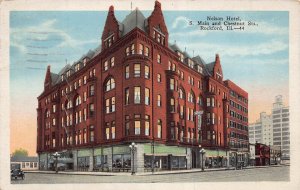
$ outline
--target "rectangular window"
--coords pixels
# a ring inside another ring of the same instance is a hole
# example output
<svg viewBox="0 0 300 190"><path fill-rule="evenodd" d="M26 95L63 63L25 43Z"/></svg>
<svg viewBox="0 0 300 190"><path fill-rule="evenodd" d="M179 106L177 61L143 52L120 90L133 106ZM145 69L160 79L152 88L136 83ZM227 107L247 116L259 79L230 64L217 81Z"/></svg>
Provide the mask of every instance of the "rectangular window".
<svg viewBox="0 0 300 190"><path fill-rule="evenodd" d="M140 77L141 73L141 65L139 64L134 64L134 77Z"/></svg>
<svg viewBox="0 0 300 190"><path fill-rule="evenodd" d="M207 107L210 107L211 105L211 103L210 98L207 98Z"/></svg>
<svg viewBox="0 0 300 190"><path fill-rule="evenodd" d="M211 121L213 121L210 123L215 124L215 113L212 113L212 117Z"/></svg>
<svg viewBox="0 0 300 190"><path fill-rule="evenodd" d="M128 114L127 116L126 114L125 119L125 134L127 137L130 133L130 120L128 119L130 119Z"/></svg>
<svg viewBox="0 0 300 190"><path fill-rule="evenodd" d="M170 110L171 112L175 112L175 100L176 99L172 98L170 100Z"/></svg>
<svg viewBox="0 0 300 190"><path fill-rule="evenodd" d="M94 85L91 85L90 88L90 96L94 96L95 92L94 87Z"/></svg>
<svg viewBox="0 0 300 190"><path fill-rule="evenodd" d="M161 55L159 54L157 54L157 62L160 63L161 63Z"/></svg>
<svg viewBox="0 0 300 190"><path fill-rule="evenodd" d="M180 106L180 118L183 119L184 117L184 106Z"/></svg>
<svg viewBox="0 0 300 190"><path fill-rule="evenodd" d="M104 64L104 71L107 71L108 69L108 61L105 61Z"/></svg>
<svg viewBox="0 0 300 190"><path fill-rule="evenodd" d="M149 54L149 48L147 47L145 47L145 53L144 51L145 56L147 56L148 58Z"/></svg>
<svg viewBox="0 0 300 190"><path fill-rule="evenodd" d="M210 113L207 113L207 119L206 117L207 121L207 124L210 124L211 122L211 117L210 119L211 115Z"/></svg>
<svg viewBox="0 0 300 190"><path fill-rule="evenodd" d="M141 100L140 93L140 87L134 87L134 103L136 104L140 104Z"/></svg>
<svg viewBox="0 0 300 190"><path fill-rule="evenodd" d="M161 82L161 75L159 74L157 74L157 82Z"/></svg>
<svg viewBox="0 0 300 190"><path fill-rule="evenodd" d="M150 116L149 115L145 115L145 135L149 136L150 126Z"/></svg>
<svg viewBox="0 0 300 190"><path fill-rule="evenodd" d="M108 140L110 138L110 134L109 123L107 121L106 126L106 139Z"/></svg>
<svg viewBox="0 0 300 190"><path fill-rule="evenodd" d="M129 88L126 88L125 91L125 105L128 105L129 103L129 99L130 95L129 92Z"/></svg>
<svg viewBox="0 0 300 190"><path fill-rule="evenodd" d="M145 88L145 105L150 105L150 89L149 88Z"/></svg>
<svg viewBox="0 0 300 190"><path fill-rule="evenodd" d="M213 98L211 98L211 106L214 107L215 105L215 99Z"/></svg>
<svg viewBox="0 0 300 190"><path fill-rule="evenodd" d="M134 115L135 119L135 124L134 125L135 131L135 135L140 135L140 128L141 126L140 115Z"/></svg>
<svg viewBox="0 0 300 190"><path fill-rule="evenodd" d="M160 107L161 107L161 95L157 95L157 106Z"/></svg>
<svg viewBox="0 0 300 190"><path fill-rule="evenodd" d="M83 97L84 103L87 99L87 93L85 91L83 94Z"/></svg>
<svg viewBox="0 0 300 190"><path fill-rule="evenodd" d="M84 76L83 83L86 84L87 82L87 76Z"/></svg>
<svg viewBox="0 0 300 190"><path fill-rule="evenodd" d="M170 81L170 90L174 90L175 88L175 80L171 78Z"/></svg>
<svg viewBox="0 0 300 190"><path fill-rule="evenodd" d="M112 121L111 126L111 138L114 139L115 139L115 121Z"/></svg>
<svg viewBox="0 0 300 190"><path fill-rule="evenodd" d="M144 53L144 48L143 44L139 44L139 54L143 55L142 54Z"/></svg>
<svg viewBox="0 0 300 190"><path fill-rule="evenodd" d="M106 113L110 113L110 99L106 99L105 103L106 102L106 104L105 104L106 106Z"/></svg>
<svg viewBox="0 0 300 190"><path fill-rule="evenodd" d="M157 138L162 138L162 121L159 119L157 123Z"/></svg>
<svg viewBox="0 0 300 190"><path fill-rule="evenodd" d="M52 108L53 113L57 112L56 111L56 105L53 105Z"/></svg>
<svg viewBox="0 0 300 190"><path fill-rule="evenodd" d="M148 79L150 78L150 73L149 66L145 65L145 78Z"/></svg>
<svg viewBox="0 0 300 190"><path fill-rule="evenodd" d="M115 97L112 97L111 100L111 112L115 112Z"/></svg>
<svg viewBox="0 0 300 190"><path fill-rule="evenodd" d="M110 60L110 67L114 67L115 63L115 60L113 56Z"/></svg>
<svg viewBox="0 0 300 190"><path fill-rule="evenodd" d="M125 79L128 79L130 76L130 71L129 66L128 64L125 68Z"/></svg>
<svg viewBox="0 0 300 190"><path fill-rule="evenodd" d="M90 142L94 142L94 126L91 126L90 129Z"/></svg>
<svg viewBox="0 0 300 190"><path fill-rule="evenodd" d="M130 54L130 48L128 46L126 49L126 56L129 56Z"/></svg>
<svg viewBox="0 0 300 190"><path fill-rule="evenodd" d="M135 44L132 44L131 47L131 54L135 54Z"/></svg>

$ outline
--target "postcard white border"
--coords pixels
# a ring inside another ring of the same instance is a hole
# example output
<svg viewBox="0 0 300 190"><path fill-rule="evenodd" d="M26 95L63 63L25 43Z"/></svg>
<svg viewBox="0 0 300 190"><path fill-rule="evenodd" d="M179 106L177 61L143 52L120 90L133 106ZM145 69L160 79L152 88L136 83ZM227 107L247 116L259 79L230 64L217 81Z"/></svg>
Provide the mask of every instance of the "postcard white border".
<svg viewBox="0 0 300 190"><path fill-rule="evenodd" d="M289 59L290 63L289 70L289 89L291 141L291 153L290 182L237 182L225 183L221 182L209 183L205 182L197 183L170 183L166 184L162 183L156 184L151 183L143 184L121 184L117 183L111 184L105 184L101 183L97 184L43 184L21 185L10 184L9 169L10 138L9 119L9 104L10 100L9 95L9 11L25 10L29 11L34 10L103 10L107 11L110 5L114 5L115 10L130 10L130 3L133 2L133 6L143 10L152 10L154 5L154 0L147 1L147 0L132 1L128 0L112 0L108 1L96 0L85 1L81 0L65 0L61 1L39 0L11 0L9 1L3 1L0 5L0 17L1 21L0 30L0 58L0 138L1 142L0 165L0 189L54 189L85 189L89 188L114 189L154 189L159 188L186 189L213 189L217 188L224 189L273 189L300 189L300 170L299 154L300 144L300 110L300 98L298 97L300 93L300 72L299 57L300 53L299 45L300 3L296 0L276 0L278 1L264 0L231 1L223 0L185 0L173 0L169 1L165 0L160 0L163 10L192 10L207 11L211 10L250 11L289 11L290 30L289 33Z"/></svg>

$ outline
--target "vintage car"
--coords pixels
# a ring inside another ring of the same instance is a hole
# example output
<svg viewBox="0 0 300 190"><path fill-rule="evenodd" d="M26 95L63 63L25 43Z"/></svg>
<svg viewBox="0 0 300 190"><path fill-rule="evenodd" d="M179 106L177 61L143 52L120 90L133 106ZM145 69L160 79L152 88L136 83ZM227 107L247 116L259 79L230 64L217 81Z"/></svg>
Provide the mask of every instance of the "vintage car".
<svg viewBox="0 0 300 190"><path fill-rule="evenodd" d="M20 169L12 169L11 172L11 177L12 179L16 179L21 178L22 180L26 177L25 176L24 172Z"/></svg>

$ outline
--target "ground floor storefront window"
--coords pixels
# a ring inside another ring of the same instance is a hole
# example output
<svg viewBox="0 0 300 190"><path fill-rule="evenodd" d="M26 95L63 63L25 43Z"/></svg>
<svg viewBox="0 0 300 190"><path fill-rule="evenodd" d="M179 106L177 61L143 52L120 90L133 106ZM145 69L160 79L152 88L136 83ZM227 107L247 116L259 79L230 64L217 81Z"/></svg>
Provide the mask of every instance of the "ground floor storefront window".
<svg viewBox="0 0 300 190"><path fill-rule="evenodd" d="M117 155L113 155L112 165L113 171L130 171L131 169L131 155L129 154L115 154Z"/></svg>
<svg viewBox="0 0 300 190"><path fill-rule="evenodd" d="M78 157L77 160L77 170L80 171L88 171L90 162L90 160L88 156L86 157Z"/></svg>
<svg viewBox="0 0 300 190"><path fill-rule="evenodd" d="M153 166L155 171L159 170L163 170L182 169L186 169L187 167L186 162L186 156L175 156L169 155L163 156L159 156L145 155L144 160L144 165L145 171L151 171L152 169L152 162L154 159Z"/></svg>
<svg viewBox="0 0 300 190"><path fill-rule="evenodd" d="M96 155L98 156L94 156L93 165L93 170L96 171L108 171L107 155Z"/></svg>
<svg viewBox="0 0 300 190"><path fill-rule="evenodd" d="M222 156L219 156L215 157L206 157L205 162L205 167L208 168L215 168L226 167L227 165L227 158Z"/></svg>

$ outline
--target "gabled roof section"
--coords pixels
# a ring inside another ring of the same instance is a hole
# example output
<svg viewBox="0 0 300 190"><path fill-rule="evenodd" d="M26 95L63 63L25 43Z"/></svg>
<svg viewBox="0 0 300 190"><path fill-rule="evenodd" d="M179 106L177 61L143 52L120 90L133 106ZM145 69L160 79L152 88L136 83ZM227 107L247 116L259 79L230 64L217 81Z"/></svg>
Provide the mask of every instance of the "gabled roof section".
<svg viewBox="0 0 300 190"><path fill-rule="evenodd" d="M134 11L133 11L128 15L126 17L121 23L123 28L122 32L122 36L126 35L128 33L132 30L137 27L138 28L144 31L146 31L145 24L145 19L146 19L142 13L137 7Z"/></svg>
<svg viewBox="0 0 300 190"><path fill-rule="evenodd" d="M215 64L215 62L211 62L211 63L205 65L206 68L208 72L212 75L213 75L213 71Z"/></svg>
<svg viewBox="0 0 300 190"><path fill-rule="evenodd" d="M169 49L170 49L175 52L178 51L182 52L180 48L178 47L176 43L172 44L169 44Z"/></svg>

